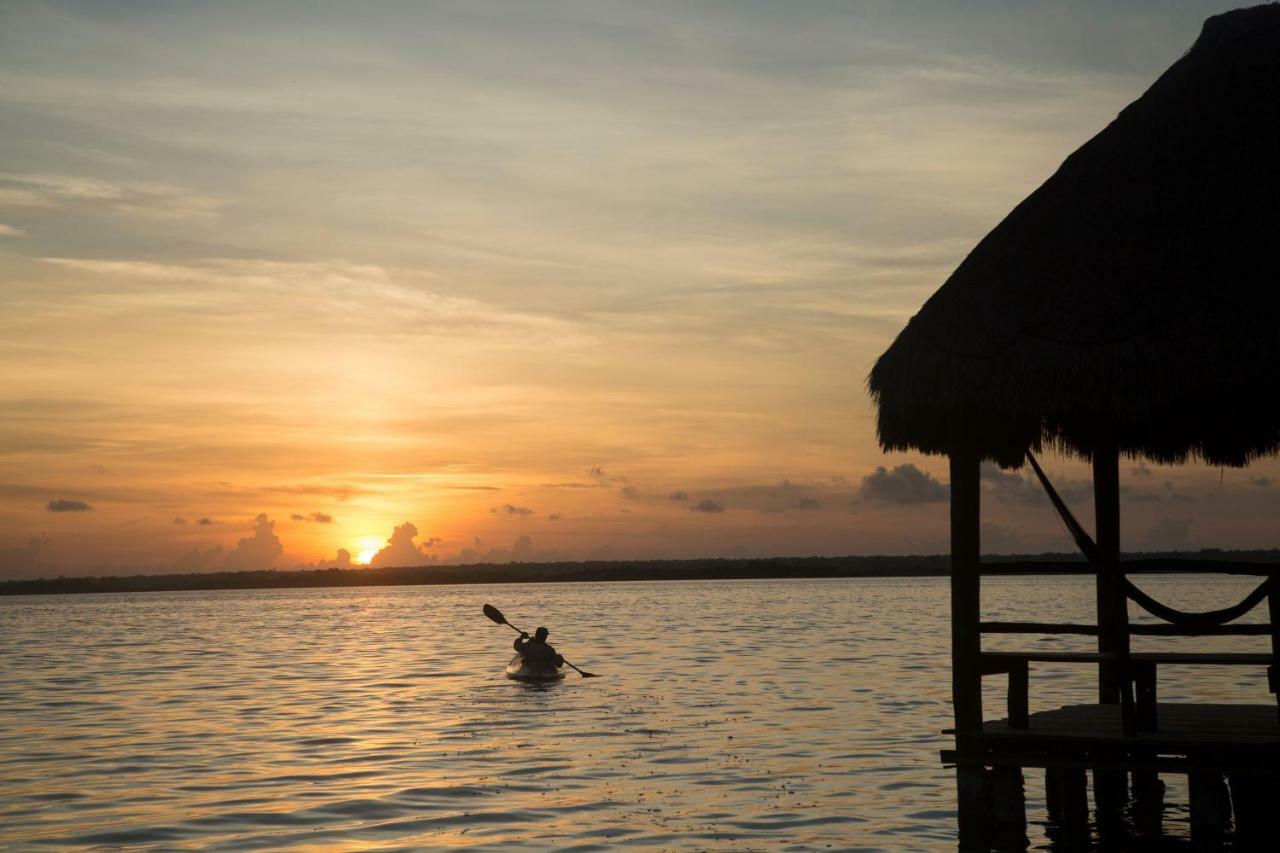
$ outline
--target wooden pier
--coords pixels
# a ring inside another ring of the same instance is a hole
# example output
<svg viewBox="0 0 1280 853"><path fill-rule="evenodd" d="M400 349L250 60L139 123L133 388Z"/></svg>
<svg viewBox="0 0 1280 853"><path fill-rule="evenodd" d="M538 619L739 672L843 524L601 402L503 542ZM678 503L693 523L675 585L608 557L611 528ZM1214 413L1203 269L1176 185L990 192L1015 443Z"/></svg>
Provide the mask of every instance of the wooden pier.
<svg viewBox="0 0 1280 853"><path fill-rule="evenodd" d="M1119 559L1119 454L1097 452L1093 459L1097 541L1078 531L1091 562L985 565L978 559L979 469L976 457L952 453L952 605L954 748L942 752L942 761L956 768L961 845L981 849L1025 845L1024 772L1031 767L1044 770L1048 823L1066 839L1089 833L1088 777L1092 775L1094 827L1159 835L1164 786L1159 774L1182 774L1188 779L1193 840L1211 850L1233 828L1242 850L1278 842L1275 817L1280 806L1280 708L1275 701L1255 704L1177 704L1158 701L1160 666L1242 667L1266 670L1270 691L1275 694L1280 635L1280 565L1199 561L1183 566L1174 561L1126 561ZM988 622L980 621L982 576L1030 574L1094 576L1097 592L1097 623ZM1127 575L1188 572L1255 576L1258 586L1235 606L1202 613L1185 613L1161 604L1129 581ZM1033 669L1036 664L1092 666L1098 670L1098 702L1029 712ZM1129 644L1133 635L1186 637L1257 636L1270 642L1267 652L1132 652ZM1098 652L983 651L982 637L989 635L1083 635L1097 638ZM981 678L1000 675L1008 679L1003 717L987 718L982 707ZM1165 620L1156 624L1129 624L1129 602ZM1238 622L1259 607L1268 614L1268 622ZM1046 477L1044 482L1054 504L1062 504ZM1079 525L1062 506L1068 529Z"/></svg>
<svg viewBox="0 0 1280 853"><path fill-rule="evenodd" d="M1280 824L1280 710L1266 693L1249 705L1178 705L1158 699L1161 666L1262 668L1275 695L1280 644L1280 565L1122 561L1120 459L1239 468L1280 453L1280 286L1280 253L1274 249L1280 209L1280 5L1269 4L1210 17L1192 48L984 237L879 358L868 379L882 449L947 456L950 464L952 673L955 745L942 758L956 768L961 838L980 846L1025 844L1024 770L1043 768L1051 824L1067 838L1090 826L1087 780L1092 779L1094 827L1101 833L1126 822L1158 833L1162 774L1187 775L1193 839L1210 850L1233 819L1240 849L1280 850L1275 840L1258 842ZM980 562L981 464L1013 469L1029 463L1087 563L994 566ZM1090 624L1054 622L1050 601L1034 622L982 621L982 577L1020 573L1086 574L1095 580L1097 618ZM1255 575L1257 587L1233 607L1186 613L1160 602L1129 579L1131 575L1165 571ZM1091 537L1040 469L1034 453L1054 450L1092 463L1094 525ZM1029 714L1036 666L1043 664L1086 666L1097 671L1096 693L1064 707ZM993 635L1080 635L1097 639L1087 654L986 652L982 640ZM1136 636L1205 638L1189 653L1134 653L1130 640ZM981 684L986 676L1007 677L1007 707L998 718L984 715ZM1212 637L1255 636L1260 647L1250 654L1216 652ZM1131 606L1160 620L1130 625Z"/></svg>

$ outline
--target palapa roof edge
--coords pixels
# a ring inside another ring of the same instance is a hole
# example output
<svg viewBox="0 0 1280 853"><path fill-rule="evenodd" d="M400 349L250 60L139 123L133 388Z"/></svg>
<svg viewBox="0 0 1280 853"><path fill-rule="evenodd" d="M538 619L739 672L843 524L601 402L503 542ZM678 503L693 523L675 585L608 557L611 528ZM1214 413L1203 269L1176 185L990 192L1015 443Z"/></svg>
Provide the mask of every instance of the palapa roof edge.
<svg viewBox="0 0 1280 853"><path fill-rule="evenodd" d="M1169 463L1198 457L1214 464L1239 466L1280 449L1280 4L1232 11L1209 19L1194 46L1107 127L1084 145L984 238L908 324L872 368L866 384L877 408L877 434L882 448L940 453L965 444L1003 465L1019 465L1026 451L1047 446L1087 457L1102 443L1118 442L1123 453Z"/></svg>

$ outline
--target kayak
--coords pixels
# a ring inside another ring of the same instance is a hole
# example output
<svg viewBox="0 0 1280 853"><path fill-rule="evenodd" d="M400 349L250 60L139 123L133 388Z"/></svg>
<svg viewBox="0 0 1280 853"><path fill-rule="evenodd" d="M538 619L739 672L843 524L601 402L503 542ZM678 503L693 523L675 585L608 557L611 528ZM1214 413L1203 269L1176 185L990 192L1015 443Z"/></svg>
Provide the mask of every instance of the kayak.
<svg viewBox="0 0 1280 853"><path fill-rule="evenodd" d="M518 681L535 682L547 682L559 680L565 677L564 670L551 665L536 665L526 660L521 654L516 653L507 666L505 672L507 677Z"/></svg>

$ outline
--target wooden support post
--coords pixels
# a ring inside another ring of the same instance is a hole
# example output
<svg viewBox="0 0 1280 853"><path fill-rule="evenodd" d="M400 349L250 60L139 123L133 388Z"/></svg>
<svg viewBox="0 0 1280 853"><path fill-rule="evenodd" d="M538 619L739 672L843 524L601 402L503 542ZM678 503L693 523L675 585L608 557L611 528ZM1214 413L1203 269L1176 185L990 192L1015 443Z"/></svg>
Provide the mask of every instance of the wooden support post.
<svg viewBox="0 0 1280 853"><path fill-rule="evenodd" d="M1164 804L1165 785L1156 772L1148 770L1137 770L1132 773L1133 797L1133 807L1132 811L1135 825L1143 835L1155 837L1161 835Z"/></svg>
<svg viewBox="0 0 1280 853"><path fill-rule="evenodd" d="M1011 664L1008 675L1007 708L1007 717L1010 728L1017 729L1027 729L1029 725L1029 663L1025 660Z"/></svg>
<svg viewBox="0 0 1280 853"><path fill-rule="evenodd" d="M1231 806L1229 793L1222 774L1212 772L1191 772L1189 776L1190 800L1190 817L1193 847L1200 849L1218 849L1230 822Z"/></svg>
<svg viewBox="0 0 1280 853"><path fill-rule="evenodd" d="M1269 576L1268 589L1268 606L1271 634L1272 656L1272 664L1268 669L1268 675L1269 689L1275 694L1279 712L1280 710L1280 574L1274 573Z"/></svg>
<svg viewBox="0 0 1280 853"><path fill-rule="evenodd" d="M1237 850L1255 850L1280 849L1280 828L1277 824L1275 817L1280 807L1280 792L1273 777L1242 773L1230 774L1228 778L1235 822Z"/></svg>
<svg viewBox="0 0 1280 853"><path fill-rule="evenodd" d="M1136 732L1132 686L1128 680L1127 665L1128 645L1127 604L1119 562L1120 558L1119 451L1115 441L1098 445L1094 452L1093 461L1096 537L1101 563L1097 568L1096 597L1100 652L1119 655L1119 661L1100 663L1099 668L1099 701L1103 704L1121 703L1122 689L1131 700L1121 704L1125 732ZM1099 824L1106 824L1121 817L1127 798L1127 781L1123 770L1094 770L1094 796Z"/></svg>
<svg viewBox="0 0 1280 853"><path fill-rule="evenodd" d="M1096 601L1099 632L1098 648L1101 653L1120 653L1122 646L1127 653L1126 603L1119 566L1120 547L1119 470L1118 448L1112 444L1095 450L1093 462L1096 538L1101 561L1096 578ZM1115 704L1120 700L1120 675L1117 665L1109 662L1099 665L1099 701L1104 704Z"/></svg>
<svg viewBox="0 0 1280 853"><path fill-rule="evenodd" d="M982 722L979 618L980 614L979 534L980 520L980 470L977 452L965 449L952 451L950 458L951 500L951 610L953 707L956 730L962 733L980 733Z"/></svg>
<svg viewBox="0 0 1280 853"><path fill-rule="evenodd" d="M1160 836L1162 828L1164 784L1154 770L1138 769L1131 772L1132 797L1134 821L1140 832L1149 836ZM1137 729L1141 732L1156 732L1158 727L1157 708L1157 665L1151 661L1131 665L1136 688Z"/></svg>
<svg viewBox="0 0 1280 853"><path fill-rule="evenodd" d="M1096 825L1103 831L1112 830L1123 824L1125 808L1128 798L1127 774L1124 770L1108 769L1093 769L1093 789Z"/></svg>
<svg viewBox="0 0 1280 853"><path fill-rule="evenodd" d="M1143 732L1154 732L1158 730L1157 668L1154 662L1145 661L1131 664L1136 690L1137 729Z"/></svg>
<svg viewBox="0 0 1280 853"><path fill-rule="evenodd" d="M1046 813L1047 819L1050 824L1058 825L1062 822L1063 804L1063 783L1062 772L1061 768L1047 767L1044 772L1044 784Z"/></svg>
<svg viewBox="0 0 1280 853"><path fill-rule="evenodd" d="M991 805L994 822L994 842L997 849L1004 850L1025 849L1028 841L1026 831L1027 827L1026 816L1024 776L1020 767L1012 766L996 766L991 771Z"/></svg>
<svg viewBox="0 0 1280 853"><path fill-rule="evenodd" d="M1082 840L1087 839L1089 832L1088 800L1086 770L1079 768L1049 767L1046 771L1046 797L1051 837L1064 849L1083 849Z"/></svg>
<svg viewBox="0 0 1280 853"><path fill-rule="evenodd" d="M957 795L958 839L961 850L989 849L992 825L989 790L989 774L981 763L957 763L956 769Z"/></svg>
<svg viewBox="0 0 1280 853"><path fill-rule="evenodd" d="M950 456L951 506L951 606L953 708L956 732L958 820L960 837L965 840L986 838L990 823L981 740L982 718L979 620L980 616L979 533L980 515L978 454L970 448L954 449Z"/></svg>

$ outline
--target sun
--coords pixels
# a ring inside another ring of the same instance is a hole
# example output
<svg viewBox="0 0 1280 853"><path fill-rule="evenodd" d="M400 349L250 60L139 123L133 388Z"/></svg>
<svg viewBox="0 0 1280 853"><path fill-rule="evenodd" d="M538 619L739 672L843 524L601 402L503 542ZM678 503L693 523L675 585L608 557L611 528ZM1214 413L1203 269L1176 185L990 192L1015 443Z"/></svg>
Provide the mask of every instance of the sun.
<svg viewBox="0 0 1280 853"><path fill-rule="evenodd" d="M378 537L362 537L356 540L356 546L359 552L352 562L362 565L368 565L384 544L384 540Z"/></svg>

